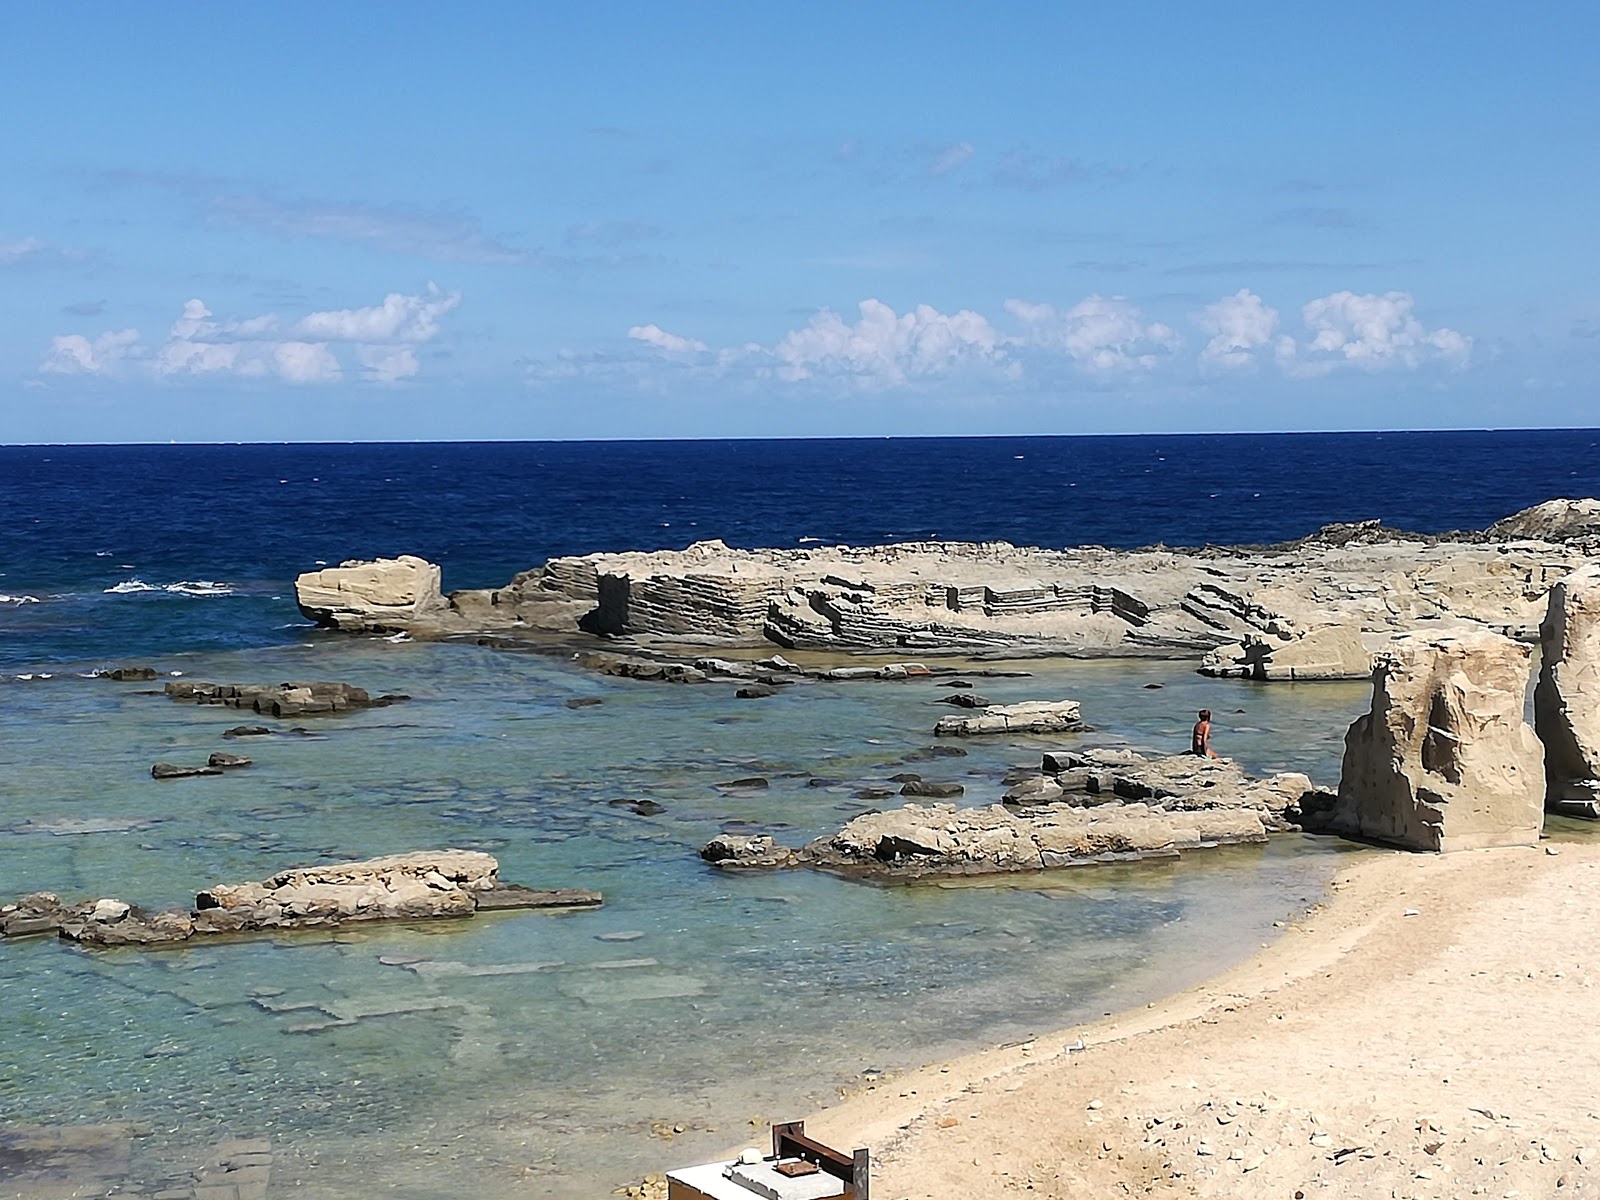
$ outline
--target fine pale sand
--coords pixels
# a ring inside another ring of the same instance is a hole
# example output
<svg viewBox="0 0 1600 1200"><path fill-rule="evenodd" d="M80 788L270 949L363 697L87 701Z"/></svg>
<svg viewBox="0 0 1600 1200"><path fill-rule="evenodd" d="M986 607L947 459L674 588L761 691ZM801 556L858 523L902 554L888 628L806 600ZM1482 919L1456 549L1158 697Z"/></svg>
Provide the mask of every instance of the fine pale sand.
<svg viewBox="0 0 1600 1200"><path fill-rule="evenodd" d="M990 1197L1318 1197L1600 1196L1600 1034L1593 1027L1600 990L1600 844L1567 843L1545 850L1489 850L1439 856L1375 853L1338 872L1329 902L1311 910L1251 961L1214 980L1132 1013L883 1081L810 1118L807 1131L844 1150L867 1144L874 1152L873 1193L880 1200L983 1200Z"/></svg>

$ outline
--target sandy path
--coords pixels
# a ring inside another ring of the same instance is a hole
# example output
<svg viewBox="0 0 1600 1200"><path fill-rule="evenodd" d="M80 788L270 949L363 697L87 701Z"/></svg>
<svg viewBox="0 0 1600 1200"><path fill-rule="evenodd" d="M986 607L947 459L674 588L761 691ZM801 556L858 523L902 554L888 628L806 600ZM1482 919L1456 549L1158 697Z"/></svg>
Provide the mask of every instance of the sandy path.
<svg viewBox="0 0 1600 1200"><path fill-rule="evenodd" d="M874 1194L881 1200L983 1200L990 1197L1311 1197L1600 1196L1600 1033L1592 1030L1600 971L1595 905L1600 895L1600 846L1567 843L1554 856L1541 850L1480 851L1449 856L1373 855L1338 873L1331 902L1313 910L1252 961L1210 982L1130 1014L884 1081L811 1118L807 1129L833 1145L874 1148Z"/></svg>

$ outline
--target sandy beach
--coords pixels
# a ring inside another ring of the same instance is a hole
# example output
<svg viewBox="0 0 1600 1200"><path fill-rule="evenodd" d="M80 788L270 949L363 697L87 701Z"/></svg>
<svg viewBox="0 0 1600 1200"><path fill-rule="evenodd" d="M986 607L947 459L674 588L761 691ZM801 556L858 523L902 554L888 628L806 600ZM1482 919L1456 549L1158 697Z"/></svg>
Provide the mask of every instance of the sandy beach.
<svg viewBox="0 0 1600 1200"><path fill-rule="evenodd" d="M1599 944L1590 901L1600 887L1600 844L1545 842L1541 848L1477 851L1441 856L1375 852L1337 873L1328 902L1312 907L1250 961L1197 987L1129 1013L882 1081L811 1117L807 1129L835 1146L873 1148L875 1195L895 1200L1033 1196L1048 1197L1538 1197L1600 1194L1600 1038L1591 1033Z"/></svg>

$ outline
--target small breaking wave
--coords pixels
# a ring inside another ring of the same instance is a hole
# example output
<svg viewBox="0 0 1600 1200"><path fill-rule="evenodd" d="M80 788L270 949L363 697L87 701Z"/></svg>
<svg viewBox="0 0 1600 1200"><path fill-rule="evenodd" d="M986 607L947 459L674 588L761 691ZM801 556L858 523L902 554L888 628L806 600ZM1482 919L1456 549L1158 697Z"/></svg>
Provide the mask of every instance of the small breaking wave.
<svg viewBox="0 0 1600 1200"><path fill-rule="evenodd" d="M184 580L163 584L151 584L137 578L131 578L104 589L104 594L132 594L152 592L163 592L198 597L223 596L236 594L233 586L222 582L206 580Z"/></svg>
<svg viewBox="0 0 1600 1200"><path fill-rule="evenodd" d="M0 604L10 604L18 607L28 604L36 604L41 602L39 597L25 594L15 595L0 593Z"/></svg>

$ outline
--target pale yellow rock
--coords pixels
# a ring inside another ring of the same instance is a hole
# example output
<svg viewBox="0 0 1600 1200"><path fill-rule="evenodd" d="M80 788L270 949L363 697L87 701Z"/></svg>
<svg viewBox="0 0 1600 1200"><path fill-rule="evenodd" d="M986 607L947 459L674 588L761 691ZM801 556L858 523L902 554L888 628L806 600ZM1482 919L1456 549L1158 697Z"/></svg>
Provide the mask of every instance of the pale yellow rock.
<svg viewBox="0 0 1600 1200"><path fill-rule="evenodd" d="M1529 647L1484 630L1456 634L1399 636L1375 661L1372 710L1352 724L1347 735L1338 799L1330 821L1335 830L1412 849L1442 851L1537 843L1542 825L1544 785L1543 748L1522 715L1531 662Z"/></svg>
<svg viewBox="0 0 1600 1200"><path fill-rule="evenodd" d="M1550 592L1546 618L1541 627L1542 655L1540 677L1534 696L1536 729L1546 749L1547 806L1571 808L1590 816L1600 816L1600 565L1591 564L1562 579Z"/></svg>

